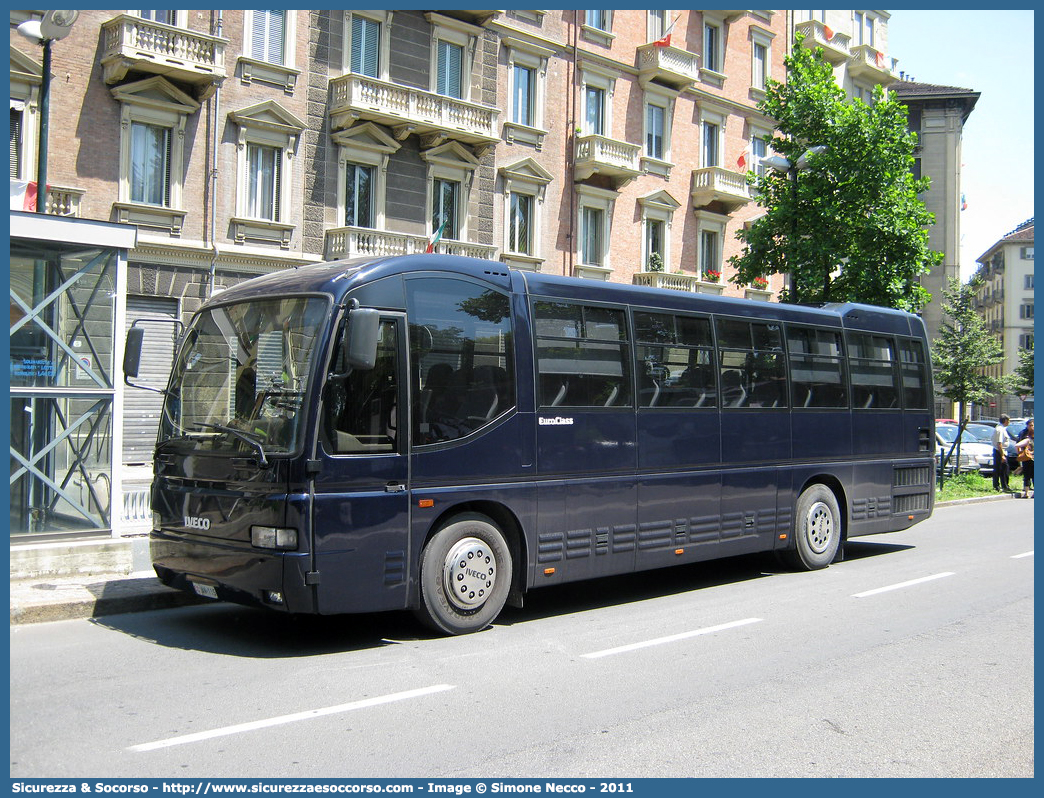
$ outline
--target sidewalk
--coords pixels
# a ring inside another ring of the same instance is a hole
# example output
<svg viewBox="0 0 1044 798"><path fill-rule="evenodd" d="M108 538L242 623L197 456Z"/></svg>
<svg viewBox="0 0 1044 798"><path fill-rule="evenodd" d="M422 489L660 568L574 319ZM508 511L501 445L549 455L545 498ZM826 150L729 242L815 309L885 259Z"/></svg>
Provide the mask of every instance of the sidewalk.
<svg viewBox="0 0 1044 798"><path fill-rule="evenodd" d="M209 600L163 586L150 569L127 573L97 573L72 576L57 576L43 575L12 580L10 598L10 621L12 625L85 618L176 607L204 603ZM1016 498L1008 494L939 503L936 508Z"/></svg>

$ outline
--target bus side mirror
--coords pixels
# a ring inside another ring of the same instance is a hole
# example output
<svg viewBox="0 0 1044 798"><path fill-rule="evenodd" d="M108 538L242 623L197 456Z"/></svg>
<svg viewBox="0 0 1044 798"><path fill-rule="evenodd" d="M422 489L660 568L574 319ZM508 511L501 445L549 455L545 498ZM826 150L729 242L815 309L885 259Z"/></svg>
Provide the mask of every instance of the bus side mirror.
<svg viewBox="0 0 1044 798"><path fill-rule="evenodd" d="M123 370L125 382L132 378L136 378L139 374L140 362L143 344L144 328L135 326L128 330L126 341L123 364Z"/></svg>
<svg viewBox="0 0 1044 798"><path fill-rule="evenodd" d="M349 313L346 331L347 361L350 367L361 370L372 370L376 364L378 343L380 331L380 312L374 309L364 308L356 308Z"/></svg>

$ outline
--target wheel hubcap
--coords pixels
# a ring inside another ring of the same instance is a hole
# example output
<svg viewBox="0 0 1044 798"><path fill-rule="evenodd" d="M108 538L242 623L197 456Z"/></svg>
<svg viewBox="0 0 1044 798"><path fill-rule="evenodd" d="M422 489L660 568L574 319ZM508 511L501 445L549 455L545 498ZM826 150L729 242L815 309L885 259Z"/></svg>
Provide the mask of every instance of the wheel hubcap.
<svg viewBox="0 0 1044 798"><path fill-rule="evenodd" d="M826 551L832 539L834 532L833 516L828 506L822 502L815 502L807 513L805 535L810 548L817 554L821 554Z"/></svg>
<svg viewBox="0 0 1044 798"><path fill-rule="evenodd" d="M497 563L490 546L478 538L468 537L455 544L448 554L444 568L444 581L445 593L451 602L462 609L475 609L487 600L495 584Z"/></svg>

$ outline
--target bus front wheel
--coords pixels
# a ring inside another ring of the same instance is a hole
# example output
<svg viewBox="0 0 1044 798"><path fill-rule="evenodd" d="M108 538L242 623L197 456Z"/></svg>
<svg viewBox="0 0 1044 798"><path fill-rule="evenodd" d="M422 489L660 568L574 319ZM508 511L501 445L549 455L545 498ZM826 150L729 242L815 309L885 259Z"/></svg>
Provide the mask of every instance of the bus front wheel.
<svg viewBox="0 0 1044 798"><path fill-rule="evenodd" d="M824 568L832 562L836 555L841 539L841 517L837 500L833 492L825 485L815 484L803 491L796 502L794 538L792 545L783 554L784 560L792 567L803 570L814 570Z"/></svg>
<svg viewBox="0 0 1044 798"><path fill-rule="evenodd" d="M508 545L501 531L488 518L478 515L468 515L455 518L435 534L425 547L421 563L420 583L421 603L416 613L423 623L436 631L453 635L466 634L484 629L498 616L506 601L512 578L512 562Z"/></svg>

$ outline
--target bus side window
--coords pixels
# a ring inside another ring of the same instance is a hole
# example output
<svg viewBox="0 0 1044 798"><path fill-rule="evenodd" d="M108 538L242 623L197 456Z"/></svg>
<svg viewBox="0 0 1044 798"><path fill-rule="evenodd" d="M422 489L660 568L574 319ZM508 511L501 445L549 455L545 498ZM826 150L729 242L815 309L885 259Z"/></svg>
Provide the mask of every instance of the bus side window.
<svg viewBox="0 0 1044 798"><path fill-rule="evenodd" d="M630 348L625 313L618 309L553 301L536 301L533 306L539 378L538 404L542 407L616 407L631 407Z"/></svg>
<svg viewBox="0 0 1044 798"><path fill-rule="evenodd" d="M413 440L415 445L437 444L458 439L471 434L515 408L512 324L509 299L505 294L467 280L423 277L407 279L406 284L412 364Z"/></svg>
<svg viewBox="0 0 1044 798"><path fill-rule="evenodd" d="M322 439L330 452L338 454L394 452L396 448L397 422L398 364L395 323L382 320L375 367L368 370L352 369L344 376L332 377L327 384L324 406ZM334 364L342 361L338 352L334 359Z"/></svg>
<svg viewBox="0 0 1044 798"><path fill-rule="evenodd" d="M883 336L849 332L847 336L850 362L853 407L857 409L876 409L899 408L900 387L894 341Z"/></svg>

